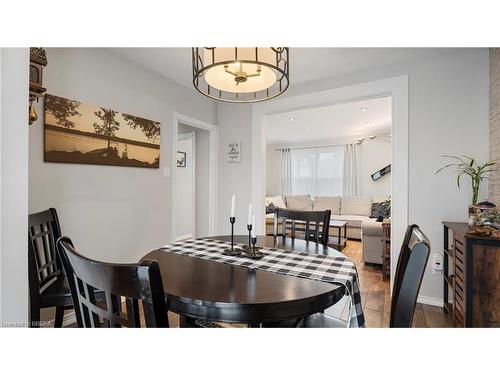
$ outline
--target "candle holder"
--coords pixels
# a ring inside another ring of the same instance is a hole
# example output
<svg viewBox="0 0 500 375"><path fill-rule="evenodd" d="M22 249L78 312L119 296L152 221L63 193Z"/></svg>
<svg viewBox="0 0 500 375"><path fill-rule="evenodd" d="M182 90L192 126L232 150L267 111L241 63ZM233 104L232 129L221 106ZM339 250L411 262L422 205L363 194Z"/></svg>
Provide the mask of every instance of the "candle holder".
<svg viewBox="0 0 500 375"><path fill-rule="evenodd" d="M263 248L261 247L256 246L257 241L257 237L251 237L250 242L250 246L244 245L242 247L243 255L249 258L253 258L255 259L262 258L265 254L261 251L259 251Z"/></svg>
<svg viewBox="0 0 500 375"><path fill-rule="evenodd" d="M255 257L256 253L256 249L255 244L256 246L257 239L256 237L252 237L251 240L252 245L251 249L252 255L253 256Z"/></svg>
<svg viewBox="0 0 500 375"><path fill-rule="evenodd" d="M239 249L235 249L234 246L234 229L235 217L230 217L231 229L231 240L230 249L228 249L224 250L224 254L229 255L237 255L241 254L241 250Z"/></svg>
<svg viewBox="0 0 500 375"><path fill-rule="evenodd" d="M247 224L248 234L248 247L250 250L251 246L251 236L252 226L251 224Z"/></svg>

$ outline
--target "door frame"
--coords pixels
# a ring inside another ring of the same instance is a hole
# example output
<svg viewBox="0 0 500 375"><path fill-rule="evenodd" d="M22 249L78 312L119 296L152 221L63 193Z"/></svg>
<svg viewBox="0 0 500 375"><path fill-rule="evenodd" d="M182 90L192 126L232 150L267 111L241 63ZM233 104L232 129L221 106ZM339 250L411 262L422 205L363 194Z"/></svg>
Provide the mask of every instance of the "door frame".
<svg viewBox="0 0 500 375"><path fill-rule="evenodd" d="M192 172L192 185L193 183L192 192L192 228L191 235L195 238L196 230L196 170L196 133L194 132L185 133L177 134L177 141L187 139L191 140L191 144L192 150L191 154ZM176 241L187 238L183 236L179 237L176 232L174 237Z"/></svg>
<svg viewBox="0 0 500 375"><path fill-rule="evenodd" d="M174 111L173 118L173 141L171 171L172 186L171 193L171 237L175 242L176 234L176 213L175 190L175 183L177 152L177 143L179 122L195 128L209 132L209 181L208 185L209 195L209 236L215 235L215 224L217 221L217 172L218 138L218 128L216 125L187 116ZM193 215L193 221L197 218Z"/></svg>
<svg viewBox="0 0 500 375"><path fill-rule="evenodd" d="M405 231L409 221L408 210L409 203L408 199L409 183L408 179L409 157L409 106L408 75L403 75L390 78L348 86L341 87L259 103L253 106L252 121L252 194L253 207L260 222L259 228L265 228L265 214L264 210L266 179L266 139L265 134L266 116L301 109L310 108L384 96L392 96L392 154L391 185L392 205L391 210L392 216L391 245L391 293L398 258Z"/></svg>

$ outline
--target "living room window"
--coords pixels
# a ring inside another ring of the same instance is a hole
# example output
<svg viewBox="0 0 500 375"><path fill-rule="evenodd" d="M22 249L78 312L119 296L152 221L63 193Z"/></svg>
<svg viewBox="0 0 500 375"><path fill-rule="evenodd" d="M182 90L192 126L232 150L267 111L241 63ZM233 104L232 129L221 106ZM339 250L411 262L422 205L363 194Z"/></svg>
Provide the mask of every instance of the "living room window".
<svg viewBox="0 0 500 375"><path fill-rule="evenodd" d="M291 162L291 193L294 195L329 196L342 196L343 192L344 146L330 146L328 147L304 148L294 149L290 150Z"/></svg>

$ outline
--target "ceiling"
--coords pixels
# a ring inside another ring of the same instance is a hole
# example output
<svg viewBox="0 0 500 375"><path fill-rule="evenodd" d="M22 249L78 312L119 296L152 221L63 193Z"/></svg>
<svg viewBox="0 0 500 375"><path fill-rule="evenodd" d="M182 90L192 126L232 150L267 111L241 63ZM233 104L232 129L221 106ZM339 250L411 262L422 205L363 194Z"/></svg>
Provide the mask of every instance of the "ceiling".
<svg viewBox="0 0 500 375"><path fill-rule="evenodd" d="M290 86L328 77L360 71L372 68L426 57L450 51L450 49L442 48L298 48L290 47ZM192 87L191 48L112 48L113 51L184 86Z"/></svg>
<svg viewBox="0 0 500 375"><path fill-rule="evenodd" d="M354 139L376 134L385 134L391 132L391 97L378 98L338 104L329 106L305 109L267 116L266 143L296 143L350 138Z"/></svg>

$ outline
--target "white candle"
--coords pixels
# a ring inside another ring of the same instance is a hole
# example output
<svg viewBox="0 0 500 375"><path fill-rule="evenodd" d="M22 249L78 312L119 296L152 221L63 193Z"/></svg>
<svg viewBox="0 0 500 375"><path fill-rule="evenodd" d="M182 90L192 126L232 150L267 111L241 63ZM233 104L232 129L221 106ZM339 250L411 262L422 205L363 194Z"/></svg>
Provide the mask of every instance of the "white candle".
<svg viewBox="0 0 500 375"><path fill-rule="evenodd" d="M249 204L248 213L248 219L247 223L248 225L252 225L252 203Z"/></svg>
<svg viewBox="0 0 500 375"><path fill-rule="evenodd" d="M230 217L234 218L235 216L235 196L233 193L231 203L231 210Z"/></svg>
<svg viewBox="0 0 500 375"><path fill-rule="evenodd" d="M256 230L255 215L252 215L252 221L251 219L252 225L252 229L251 234L252 238L256 238Z"/></svg>

